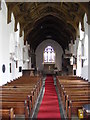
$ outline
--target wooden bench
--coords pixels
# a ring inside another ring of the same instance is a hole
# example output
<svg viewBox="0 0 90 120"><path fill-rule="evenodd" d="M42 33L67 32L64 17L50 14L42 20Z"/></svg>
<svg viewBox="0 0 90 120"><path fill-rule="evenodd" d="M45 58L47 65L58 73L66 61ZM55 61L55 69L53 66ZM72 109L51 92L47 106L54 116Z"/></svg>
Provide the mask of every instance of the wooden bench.
<svg viewBox="0 0 90 120"><path fill-rule="evenodd" d="M3 120L14 120L15 116L13 108L9 108L11 109L0 109L0 119Z"/></svg>
<svg viewBox="0 0 90 120"><path fill-rule="evenodd" d="M90 100L88 100L84 101L86 100L80 101L73 100L73 102L71 99L70 104L68 108L68 116L70 120L71 120L72 116L72 113L74 115L78 114L78 109L80 109L84 106L82 105L89 104L90 104Z"/></svg>
<svg viewBox="0 0 90 120"><path fill-rule="evenodd" d="M32 94L32 96L35 103L35 99L36 100L39 93L39 91L35 89L38 89L36 88L31 88L33 87L29 88L24 87L26 88L22 87L24 88L19 87L21 88L2 88L0 92L0 94L3 94L3 96L6 92L7 96L9 94L21 94L25 95L23 94L28 95Z"/></svg>
<svg viewBox="0 0 90 120"><path fill-rule="evenodd" d="M90 93L90 91L86 90L88 91L82 90L83 91L76 90L78 91L75 90L73 91L63 91L62 98L64 106L64 109L66 107L65 103L66 103L67 98L68 100L68 96L78 96L76 97L83 96L88 96Z"/></svg>
<svg viewBox="0 0 90 120"><path fill-rule="evenodd" d="M65 100L66 95L65 97L66 93L67 92L68 92L72 94L72 92L74 96L76 91L77 92L79 92L75 94L80 94L80 92L78 91L84 92L87 94L89 91L90 93L90 88L89 88L86 86L82 87L78 87L74 85L75 86L69 87L69 84L68 87L66 85L65 87L63 86L60 87L60 93L63 101L63 98ZM85 92L85 91L86 91L87 92Z"/></svg>
<svg viewBox="0 0 90 120"><path fill-rule="evenodd" d="M26 89L21 89L21 88L20 89L19 88L17 89L16 87L15 89L9 89L9 90L4 88L4 89L3 88L0 95L2 100L3 100L3 98L5 98L5 97L9 97L7 98L7 101L11 101L9 99L11 99L12 96L15 99L15 101L20 101L21 100L22 101L24 99L24 100L27 100L29 104L28 105L29 106L29 110L31 110L31 107L33 109L34 106L34 103L35 103L35 96L34 96L34 91L32 91L30 92L30 89L27 89L27 90ZM28 97L28 96L30 96ZM31 97L29 98L29 97ZM29 91L28 91L29 90ZM22 97L23 97L23 98ZM21 98L21 99L20 98ZM28 99L27 99L28 98ZM19 99L19 100L18 100Z"/></svg>
<svg viewBox="0 0 90 120"><path fill-rule="evenodd" d="M27 102L26 101L29 111L29 116L31 112L31 110L33 106L31 100L32 102L32 96L27 95L29 96L28 97L21 95L23 96L12 95L14 96L7 95L5 96L0 96L0 101L3 102L8 102L6 101L11 102L24 102L24 104L26 100Z"/></svg>
<svg viewBox="0 0 90 120"><path fill-rule="evenodd" d="M90 99L89 100L88 96L90 93L90 89L88 90L87 88L85 91L85 88L83 89L84 88L80 89L80 92L79 89L74 88L72 89L68 89L64 91L63 92L62 97L64 106L66 109L66 114L67 112L69 107L70 101L74 102L74 100L77 101L89 101ZM81 96L81 98L78 97ZM69 96L69 97L68 98L68 96ZM75 107L75 106L74 105L74 107ZM79 107L78 106L78 108L79 108ZM74 112L73 111L73 113L74 113ZM70 114L69 113L69 115L70 115Z"/></svg>
<svg viewBox="0 0 90 120"><path fill-rule="evenodd" d="M64 75L66 76L57 76L58 79L69 79L73 80L78 79L79 80L80 79L81 81L81 77L74 76L70 76Z"/></svg>
<svg viewBox="0 0 90 120"><path fill-rule="evenodd" d="M8 109L13 108L14 110L15 115L25 115L25 118L28 118L29 116L29 112L28 114L29 110L27 105L27 101L23 102L15 102L17 101L13 102L3 101L4 102L0 101L0 103L2 106L0 109Z"/></svg>
<svg viewBox="0 0 90 120"><path fill-rule="evenodd" d="M2 107L1 109L8 109L13 108L15 113L15 115L25 115L25 118L27 118L31 116L32 114L32 109L33 109L37 98L39 94L41 88L42 82L40 77L30 77L22 76L24 77L20 77L19 79L9 82L6 82L8 83L2 86L0 86L0 103Z"/></svg>
<svg viewBox="0 0 90 120"><path fill-rule="evenodd" d="M89 103L90 101L89 97L90 98L89 96L88 98L88 94L90 94L90 88L87 87L90 87L90 83L89 83L86 81L79 78L77 80L77 77L73 77L69 76L71 77L59 76L61 77L57 77L57 83L60 93L64 106L64 107L66 111L66 113L70 120L73 114L77 115L75 114L77 114L77 111L80 107L81 109L83 105Z"/></svg>

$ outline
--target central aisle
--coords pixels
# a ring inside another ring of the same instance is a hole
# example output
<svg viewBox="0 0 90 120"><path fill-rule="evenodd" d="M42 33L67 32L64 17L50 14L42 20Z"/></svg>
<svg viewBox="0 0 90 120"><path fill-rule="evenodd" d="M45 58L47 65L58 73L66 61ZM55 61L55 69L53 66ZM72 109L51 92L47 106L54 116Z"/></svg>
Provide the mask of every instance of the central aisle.
<svg viewBox="0 0 90 120"><path fill-rule="evenodd" d="M38 113L37 118L55 118L55 120L58 119L60 120L61 116L60 118L60 112L59 107L58 98L55 88L54 84L54 80L53 80L52 76L47 76L47 77L45 81L45 91L43 99Z"/></svg>

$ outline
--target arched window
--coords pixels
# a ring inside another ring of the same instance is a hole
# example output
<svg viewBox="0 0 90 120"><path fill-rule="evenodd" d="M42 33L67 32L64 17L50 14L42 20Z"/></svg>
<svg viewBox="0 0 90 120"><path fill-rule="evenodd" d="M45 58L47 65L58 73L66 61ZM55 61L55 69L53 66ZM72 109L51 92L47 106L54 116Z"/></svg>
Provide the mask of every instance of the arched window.
<svg viewBox="0 0 90 120"><path fill-rule="evenodd" d="M44 56L43 54L44 58L44 63L55 63L55 53L54 49L50 46L47 46L44 51Z"/></svg>

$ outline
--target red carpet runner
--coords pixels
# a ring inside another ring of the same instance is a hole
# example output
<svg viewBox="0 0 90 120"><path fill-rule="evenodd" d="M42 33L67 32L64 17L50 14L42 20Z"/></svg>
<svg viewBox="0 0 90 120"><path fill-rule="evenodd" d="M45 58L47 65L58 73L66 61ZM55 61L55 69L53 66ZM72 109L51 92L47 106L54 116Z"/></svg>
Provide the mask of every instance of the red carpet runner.
<svg viewBox="0 0 90 120"><path fill-rule="evenodd" d="M51 119L49 118L55 118L52 120L61 120L59 106L58 99L54 84L53 78L50 76L48 76L45 81L45 91L43 99L37 116L38 120L40 118L44 119L45 118Z"/></svg>

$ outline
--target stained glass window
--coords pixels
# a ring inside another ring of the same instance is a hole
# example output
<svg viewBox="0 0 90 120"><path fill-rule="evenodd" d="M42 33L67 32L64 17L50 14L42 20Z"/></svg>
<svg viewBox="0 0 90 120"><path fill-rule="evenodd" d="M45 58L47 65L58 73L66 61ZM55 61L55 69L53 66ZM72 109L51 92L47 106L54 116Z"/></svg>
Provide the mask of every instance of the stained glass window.
<svg viewBox="0 0 90 120"><path fill-rule="evenodd" d="M47 46L44 51L44 63L54 63L55 61L55 53L54 49L50 46Z"/></svg>

